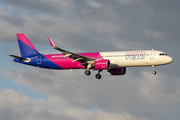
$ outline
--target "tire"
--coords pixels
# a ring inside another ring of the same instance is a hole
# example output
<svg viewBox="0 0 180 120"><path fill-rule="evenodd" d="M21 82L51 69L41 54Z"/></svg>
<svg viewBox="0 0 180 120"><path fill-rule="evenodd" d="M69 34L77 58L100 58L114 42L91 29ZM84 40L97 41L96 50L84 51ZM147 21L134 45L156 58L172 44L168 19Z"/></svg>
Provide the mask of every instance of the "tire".
<svg viewBox="0 0 180 120"><path fill-rule="evenodd" d="M90 75L92 73L88 70L87 69L84 73L86 74L84 75Z"/></svg>
<svg viewBox="0 0 180 120"><path fill-rule="evenodd" d="M155 71L153 71L154 76L157 72Z"/></svg>
<svg viewBox="0 0 180 120"><path fill-rule="evenodd" d="M98 79L101 79L101 75L100 74L96 74L96 76L94 76Z"/></svg>

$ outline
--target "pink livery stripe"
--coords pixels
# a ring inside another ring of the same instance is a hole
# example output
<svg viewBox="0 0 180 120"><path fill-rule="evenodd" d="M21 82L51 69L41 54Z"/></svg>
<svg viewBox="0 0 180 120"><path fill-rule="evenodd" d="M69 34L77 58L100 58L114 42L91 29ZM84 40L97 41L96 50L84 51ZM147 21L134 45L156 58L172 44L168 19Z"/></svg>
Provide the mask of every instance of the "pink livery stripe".
<svg viewBox="0 0 180 120"><path fill-rule="evenodd" d="M73 69L86 68L82 65L79 64L82 64L78 61L73 62L73 59L66 57L65 58L63 54L50 54L48 55L43 55L44 57L60 67L64 69ZM99 52L94 52L96 53L78 53L76 54L82 55L88 57L90 57L96 59L103 59L101 55L100 56Z"/></svg>

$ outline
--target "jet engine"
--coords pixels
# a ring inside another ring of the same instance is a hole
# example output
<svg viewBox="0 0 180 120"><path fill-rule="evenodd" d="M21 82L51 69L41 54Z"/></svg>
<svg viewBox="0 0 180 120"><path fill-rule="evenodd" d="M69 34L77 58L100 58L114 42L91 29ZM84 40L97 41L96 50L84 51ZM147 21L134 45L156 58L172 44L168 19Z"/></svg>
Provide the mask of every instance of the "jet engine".
<svg viewBox="0 0 180 120"><path fill-rule="evenodd" d="M109 69L110 65L110 61L108 60L97 60L99 61L95 61L94 64L94 69L97 70Z"/></svg>
<svg viewBox="0 0 180 120"><path fill-rule="evenodd" d="M109 69L108 72L112 74L110 75L124 75L126 72L126 67L121 67L117 68Z"/></svg>

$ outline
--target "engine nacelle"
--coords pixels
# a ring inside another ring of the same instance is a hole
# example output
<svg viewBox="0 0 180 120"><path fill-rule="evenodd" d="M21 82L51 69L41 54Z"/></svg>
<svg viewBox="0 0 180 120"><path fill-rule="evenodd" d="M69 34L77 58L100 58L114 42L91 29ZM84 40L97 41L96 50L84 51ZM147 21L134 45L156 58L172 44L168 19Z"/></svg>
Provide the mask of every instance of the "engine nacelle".
<svg viewBox="0 0 180 120"><path fill-rule="evenodd" d="M110 65L110 61L108 60L97 60L99 61L95 61L94 64L94 69L97 70L109 69Z"/></svg>
<svg viewBox="0 0 180 120"><path fill-rule="evenodd" d="M126 72L126 67L121 67L117 68L114 68L109 70L108 72L110 72L112 76L113 75L124 75Z"/></svg>

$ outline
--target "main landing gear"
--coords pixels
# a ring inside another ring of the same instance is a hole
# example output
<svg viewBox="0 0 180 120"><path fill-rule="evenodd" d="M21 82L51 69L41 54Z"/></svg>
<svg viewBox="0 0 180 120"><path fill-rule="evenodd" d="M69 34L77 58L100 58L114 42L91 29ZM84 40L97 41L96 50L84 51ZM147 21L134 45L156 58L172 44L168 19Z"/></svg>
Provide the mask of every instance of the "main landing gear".
<svg viewBox="0 0 180 120"><path fill-rule="evenodd" d="M84 73L89 76L91 73L89 70L86 70Z"/></svg>
<svg viewBox="0 0 180 120"><path fill-rule="evenodd" d="M155 67L156 66L152 65L153 71L152 73L155 75L157 72L155 71Z"/></svg>
<svg viewBox="0 0 180 120"><path fill-rule="evenodd" d="M98 79L102 79L101 78L100 72L103 70L98 70L98 74L97 74L94 76Z"/></svg>
<svg viewBox="0 0 180 120"><path fill-rule="evenodd" d="M98 79L102 79L101 78L100 72L103 70L98 70L98 74L97 74L94 76ZM88 70L87 69L84 73L86 74L84 75L88 75L88 76L92 73Z"/></svg>

